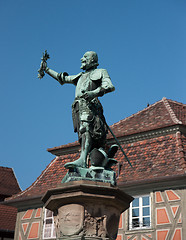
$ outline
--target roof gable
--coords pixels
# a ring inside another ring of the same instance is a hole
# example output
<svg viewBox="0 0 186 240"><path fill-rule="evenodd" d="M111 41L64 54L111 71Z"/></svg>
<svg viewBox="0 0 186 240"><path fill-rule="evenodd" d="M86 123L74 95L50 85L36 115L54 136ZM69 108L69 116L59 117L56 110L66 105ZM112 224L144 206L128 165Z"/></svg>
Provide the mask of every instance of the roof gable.
<svg viewBox="0 0 186 240"><path fill-rule="evenodd" d="M171 126L178 124L181 124L186 125L186 104L179 103L174 101L163 98L163 99L136 113L127 118L124 119L112 125L111 128L116 136L119 137L138 133L166 127Z"/></svg>
<svg viewBox="0 0 186 240"><path fill-rule="evenodd" d="M167 100L169 105L170 105L170 107L174 113L176 117L180 122L180 124L186 125L186 104L179 103L175 101L169 100Z"/></svg>
<svg viewBox="0 0 186 240"><path fill-rule="evenodd" d="M18 183L12 168L4 167L0 167L0 195L3 195L10 196L17 193L21 191L21 190Z"/></svg>

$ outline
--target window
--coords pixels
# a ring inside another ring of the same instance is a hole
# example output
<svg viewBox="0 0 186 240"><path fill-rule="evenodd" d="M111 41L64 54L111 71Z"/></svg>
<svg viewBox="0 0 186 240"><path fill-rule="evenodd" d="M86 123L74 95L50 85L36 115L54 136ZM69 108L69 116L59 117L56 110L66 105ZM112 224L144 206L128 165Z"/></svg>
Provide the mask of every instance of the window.
<svg viewBox="0 0 186 240"><path fill-rule="evenodd" d="M55 238L56 240L56 234L54 222L53 216L53 212L47 209L45 209L44 219L43 234L43 239L50 239Z"/></svg>
<svg viewBox="0 0 186 240"><path fill-rule="evenodd" d="M129 218L129 230L134 229L142 228L146 228L150 227L151 223L151 215L150 200L150 196L148 195L144 196L136 197L135 198L131 204L130 203Z"/></svg>

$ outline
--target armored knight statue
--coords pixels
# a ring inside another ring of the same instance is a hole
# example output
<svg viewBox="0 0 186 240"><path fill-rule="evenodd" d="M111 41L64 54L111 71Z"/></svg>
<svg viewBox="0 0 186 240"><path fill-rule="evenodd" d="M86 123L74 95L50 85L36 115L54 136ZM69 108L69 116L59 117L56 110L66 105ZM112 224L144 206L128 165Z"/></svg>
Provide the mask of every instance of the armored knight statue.
<svg viewBox="0 0 186 240"><path fill-rule="evenodd" d="M41 62L42 76L39 78L43 78L44 72L46 73L58 81L62 85L68 83L72 84L76 86L75 95L75 99L72 105L72 114L74 129L74 131L78 133L79 141L81 145L81 153L79 159L69 163L65 164L65 168L74 168L78 167L87 168L87 157L89 153L93 150L92 156L97 149L102 149L104 154L105 145L107 132L108 132L108 126L106 123L103 113L103 109L98 97L100 97L107 93L111 92L115 90L108 73L106 69L97 69L98 63L98 57L96 52L91 51L87 51L81 59L81 69L85 70L76 75L69 75L65 72L61 73L58 73L48 67L45 60ZM113 157L117 149L117 144L110 149L109 157ZM46 56L49 58L49 55Z"/></svg>

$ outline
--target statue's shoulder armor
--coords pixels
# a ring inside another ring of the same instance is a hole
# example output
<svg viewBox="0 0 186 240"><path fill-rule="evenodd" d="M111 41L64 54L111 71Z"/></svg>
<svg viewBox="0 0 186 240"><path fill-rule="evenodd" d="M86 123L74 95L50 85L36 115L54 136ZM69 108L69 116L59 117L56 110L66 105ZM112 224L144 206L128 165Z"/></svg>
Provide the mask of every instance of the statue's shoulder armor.
<svg viewBox="0 0 186 240"><path fill-rule="evenodd" d="M82 74L82 72L78 73L80 74L74 75L69 76L72 81L78 80L81 76Z"/></svg>
<svg viewBox="0 0 186 240"><path fill-rule="evenodd" d="M90 73L90 78L92 81L96 81L102 79L102 77L106 74L104 73L108 74L106 69L95 69L94 71Z"/></svg>

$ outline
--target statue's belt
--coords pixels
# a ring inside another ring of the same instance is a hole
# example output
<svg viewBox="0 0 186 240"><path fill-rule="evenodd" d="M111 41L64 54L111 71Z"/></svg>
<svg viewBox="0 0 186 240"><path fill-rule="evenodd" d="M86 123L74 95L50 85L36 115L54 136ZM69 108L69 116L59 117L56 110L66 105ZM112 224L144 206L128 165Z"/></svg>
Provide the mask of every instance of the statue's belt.
<svg viewBox="0 0 186 240"><path fill-rule="evenodd" d="M81 97L76 97L73 103L72 102L72 107L73 107L79 102L83 102L87 104L87 105L96 104L100 104L99 100L96 98L94 98L90 101L87 100Z"/></svg>

